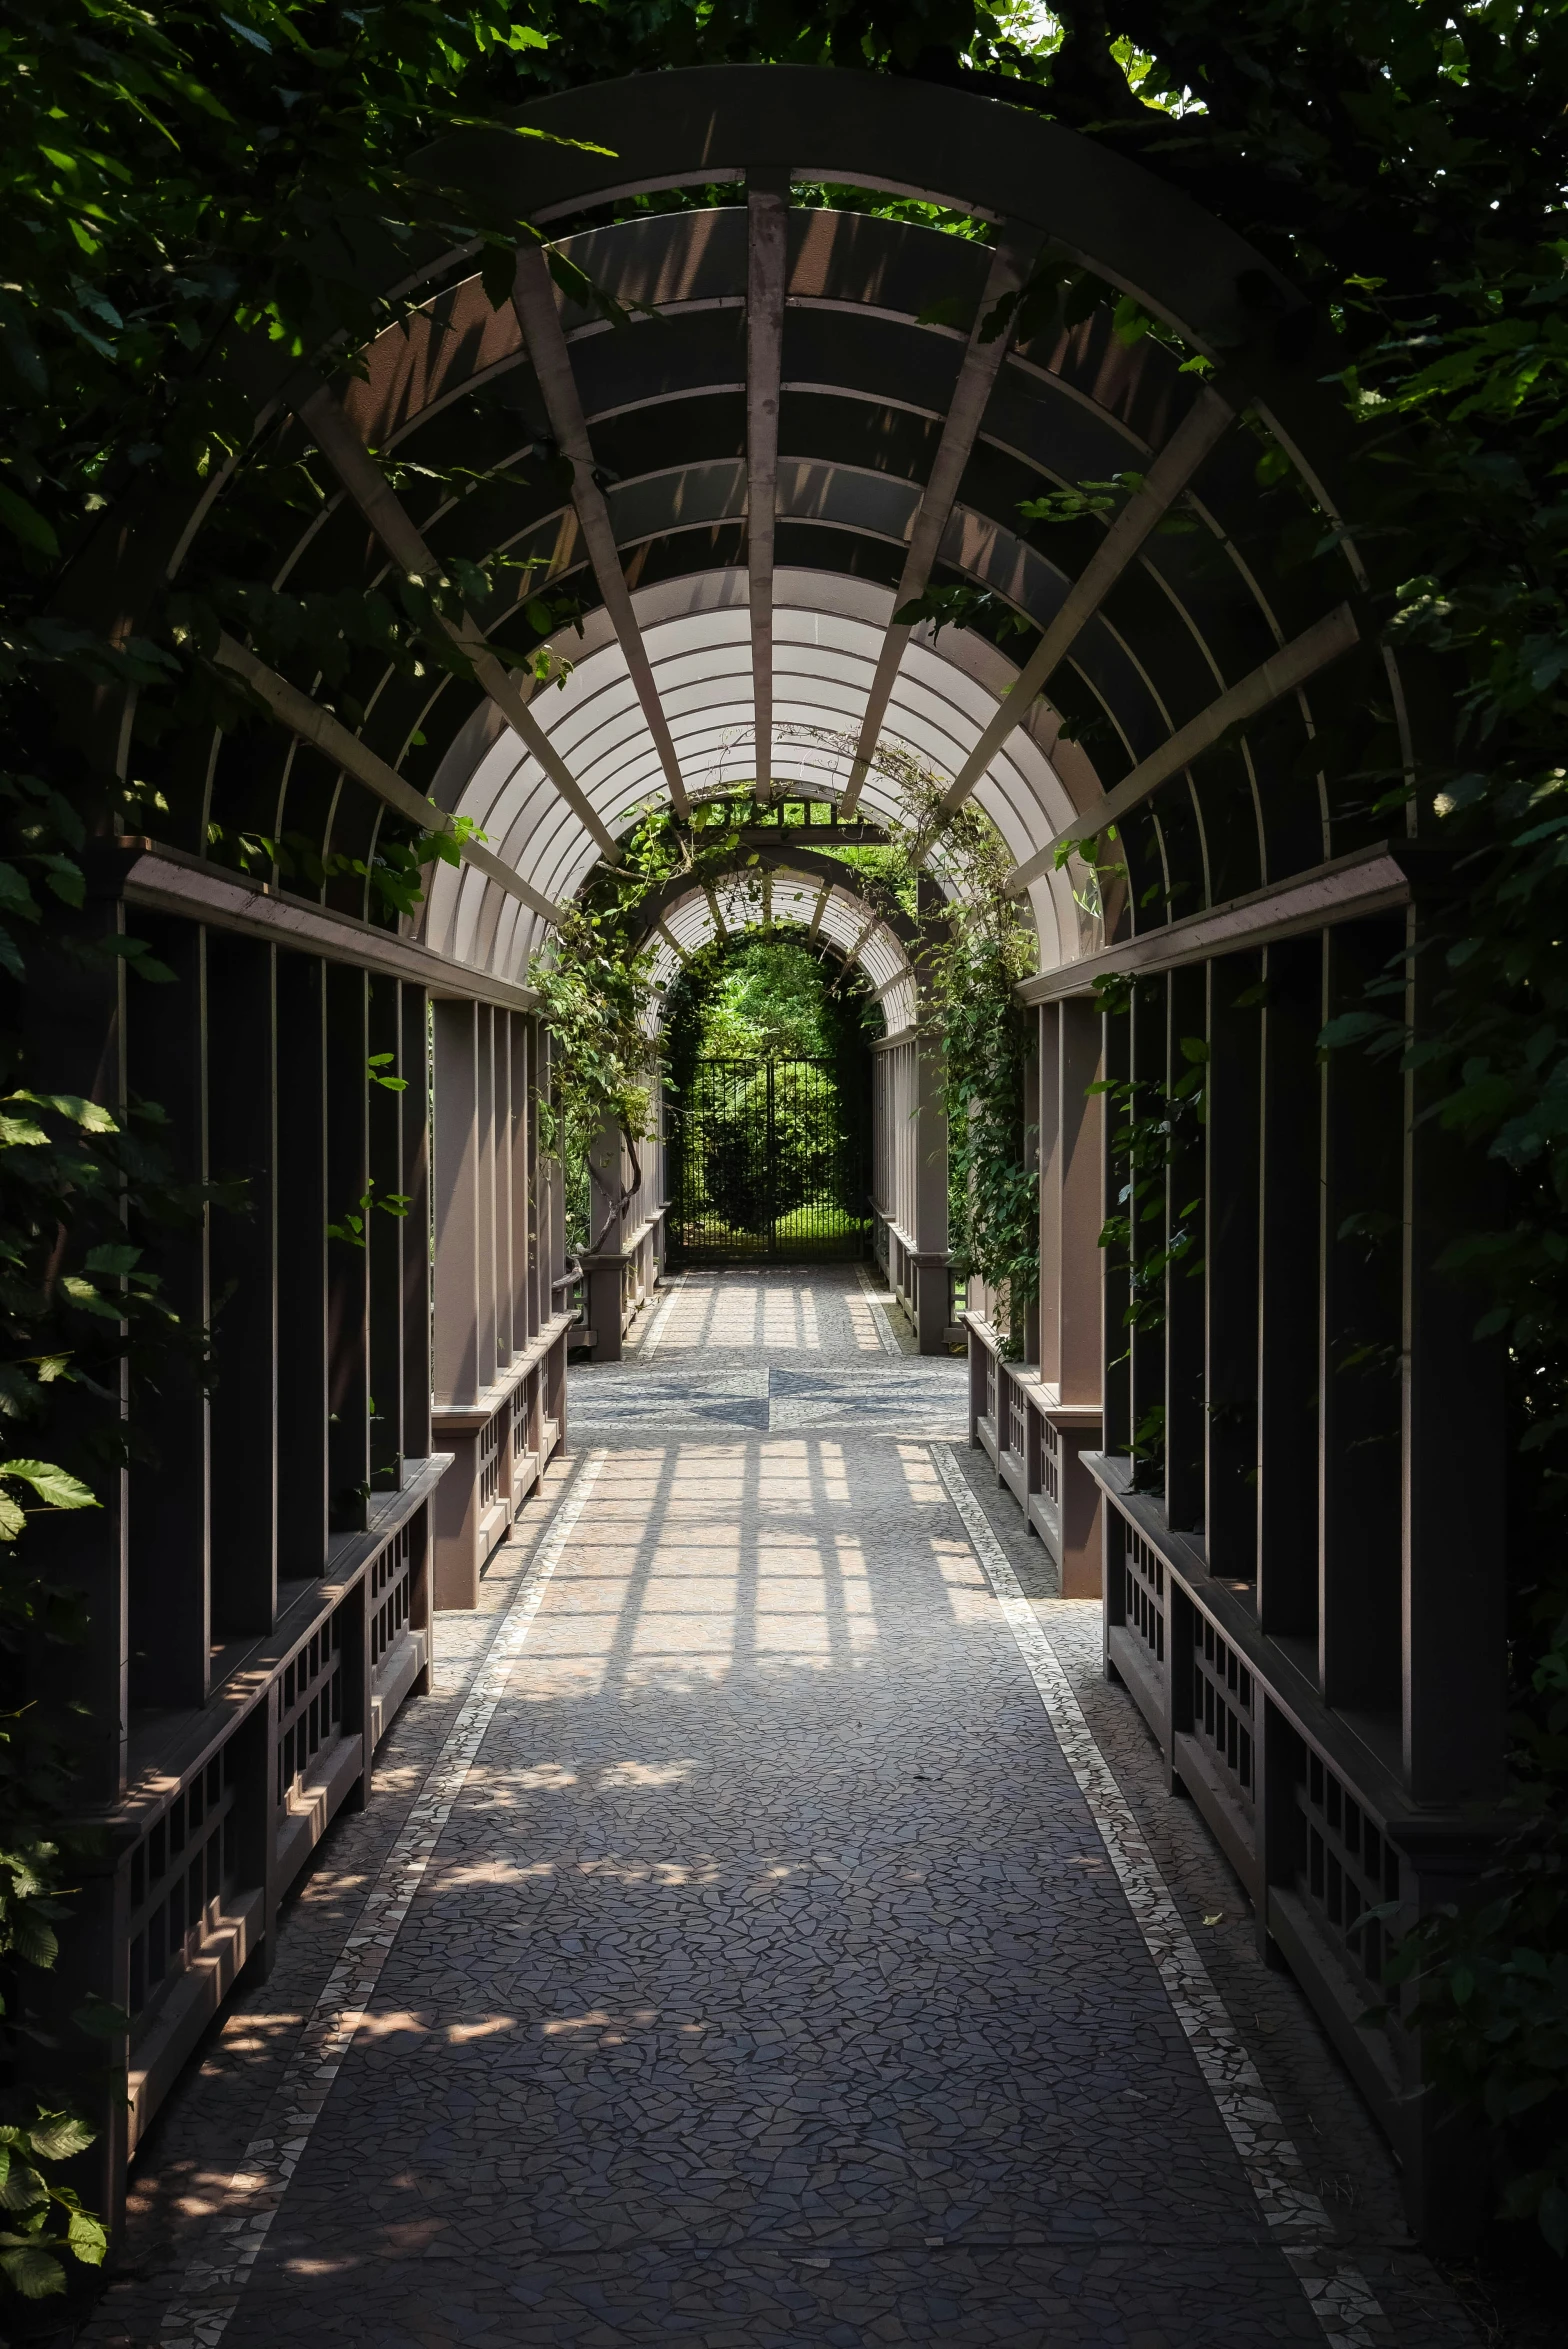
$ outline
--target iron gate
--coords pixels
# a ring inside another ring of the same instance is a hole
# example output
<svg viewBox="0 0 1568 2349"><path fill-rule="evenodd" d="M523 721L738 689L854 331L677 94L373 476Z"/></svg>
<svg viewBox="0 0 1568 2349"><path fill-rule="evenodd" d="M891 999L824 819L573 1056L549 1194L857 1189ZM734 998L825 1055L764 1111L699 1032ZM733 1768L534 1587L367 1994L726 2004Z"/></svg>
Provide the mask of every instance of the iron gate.
<svg viewBox="0 0 1568 2349"><path fill-rule="evenodd" d="M674 1257L716 1260L854 1258L863 1253L869 1227L869 1101L836 1082L832 1062L796 1057L765 1061L708 1061L698 1064L680 1102L670 1103L667 1130L671 1212L667 1228Z"/></svg>

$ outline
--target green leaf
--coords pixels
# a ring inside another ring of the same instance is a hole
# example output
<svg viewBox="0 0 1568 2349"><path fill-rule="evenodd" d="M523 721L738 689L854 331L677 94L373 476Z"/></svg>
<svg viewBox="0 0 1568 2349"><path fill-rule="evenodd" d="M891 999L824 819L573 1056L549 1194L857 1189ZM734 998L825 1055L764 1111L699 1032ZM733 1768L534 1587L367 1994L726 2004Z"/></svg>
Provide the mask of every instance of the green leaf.
<svg viewBox="0 0 1568 2349"><path fill-rule="evenodd" d="M64 2292L66 2275L60 2262L42 2250L29 2247L0 2251L0 2272L21 2297L35 2300Z"/></svg>
<svg viewBox="0 0 1568 2349"><path fill-rule="evenodd" d="M118 1322L124 1318L121 1307L104 1299L92 1282L80 1275L71 1274L63 1277L60 1284L62 1291L75 1307L99 1317Z"/></svg>
<svg viewBox="0 0 1568 2349"><path fill-rule="evenodd" d="M61 2112L42 2112L28 2125L26 2133L35 2157L48 2161L65 2161L84 2151L95 2139L95 2132L81 2117Z"/></svg>
<svg viewBox="0 0 1568 2349"><path fill-rule="evenodd" d="M76 2259L83 2264L96 2267L102 2265L108 2248L107 2234L101 2223L85 2211L73 2210L69 2217L67 2235L68 2246Z"/></svg>
<svg viewBox="0 0 1568 2349"><path fill-rule="evenodd" d="M94 1508L101 1505L89 1487L67 1472L52 1464L31 1458L0 1462L0 1477L16 1478L29 1484L48 1507L64 1510Z"/></svg>
<svg viewBox="0 0 1568 2349"><path fill-rule="evenodd" d="M112 1277L124 1277L133 1270L144 1252L140 1248L124 1243L107 1243L93 1248L84 1259L84 1269L90 1273Z"/></svg>
<svg viewBox="0 0 1568 2349"><path fill-rule="evenodd" d="M49 2199L48 2188L38 2172L23 2160L10 2164L4 2185L0 2187L0 2208L13 2213L29 2211L47 2203Z"/></svg>
<svg viewBox="0 0 1568 2349"><path fill-rule="evenodd" d="M4 1098L54 1110L90 1133L117 1133L120 1129L114 1117L102 1105L73 1094L43 1094L27 1089L19 1089Z"/></svg>
<svg viewBox="0 0 1568 2349"><path fill-rule="evenodd" d="M24 497L0 483L0 520L18 541L51 558L57 557L59 552L58 539L52 526Z"/></svg>

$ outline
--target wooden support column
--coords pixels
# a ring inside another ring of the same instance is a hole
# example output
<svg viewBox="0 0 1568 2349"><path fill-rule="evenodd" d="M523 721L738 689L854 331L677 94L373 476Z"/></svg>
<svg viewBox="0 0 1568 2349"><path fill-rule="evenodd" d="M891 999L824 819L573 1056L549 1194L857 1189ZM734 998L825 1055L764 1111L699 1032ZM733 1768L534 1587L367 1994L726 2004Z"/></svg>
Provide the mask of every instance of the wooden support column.
<svg viewBox="0 0 1568 2349"><path fill-rule="evenodd" d="M1209 1572L1217 1578L1254 1583L1258 1556L1257 1459L1259 1291L1259 1142L1261 1103L1261 957L1241 954L1208 964L1208 1062L1204 1244L1206 1307L1204 1517Z"/></svg>
<svg viewBox="0 0 1568 2349"><path fill-rule="evenodd" d="M211 1655L209 1411L200 1362L194 1352L170 1349L133 1403L133 1421L152 1454L132 1460L129 1499L130 1702L132 1709L199 1707L207 1697ZM128 1077L132 1094L162 1110L168 1121L159 1138L178 1182L199 1187L206 1182L206 933L197 925L148 917L138 920L138 933L176 976L173 986L140 988L127 1023ZM156 1273L162 1298L191 1342L206 1328L210 1306L206 1207L193 1223L137 1229L132 1236L143 1252L139 1270Z"/></svg>
<svg viewBox="0 0 1568 2349"><path fill-rule="evenodd" d="M1168 1031L1165 981L1161 979L1134 985L1129 1013L1130 1073L1137 1087L1132 1112L1135 1119L1147 1115L1156 1099L1163 1095L1168 1070ZM1163 1408L1165 1400L1166 1333L1162 1325L1138 1330L1128 1327L1127 1338L1130 1355L1130 1440L1137 1440L1142 1426L1145 1448L1154 1442L1150 1415ZM1143 1203L1130 1195L1111 1211L1131 1218L1130 1257L1134 1268L1148 1259L1164 1242L1163 1217L1141 1222ZM1138 1183L1140 1171L1122 1164L1117 1189Z"/></svg>
<svg viewBox="0 0 1568 2349"><path fill-rule="evenodd" d="M1503 1793L1506 1744L1506 1545L1502 1516L1507 1488L1503 1341L1475 1338L1476 1291L1435 1269L1445 1249L1464 1232L1498 1227L1493 1170L1475 1147L1445 1129L1430 1112L1444 1085L1419 1069L1405 1074L1402 1387L1402 1761L1407 1790L1416 1803L1474 1803ZM1419 1035L1436 1025L1429 1004L1443 967L1435 955L1420 953L1420 902L1408 915L1407 1020Z"/></svg>
<svg viewBox="0 0 1568 2349"><path fill-rule="evenodd" d="M493 1383L500 1360L500 1297L499 1224L496 1190L497 1133L502 1107L497 1095L497 1081L502 1065L496 1047L497 1024L507 1016L483 1004L477 1010L477 1059L478 1089L476 1138L478 1151L477 1224L479 1326L478 1335L478 1377L481 1388Z"/></svg>
<svg viewBox="0 0 1568 2349"><path fill-rule="evenodd" d="M541 1247L541 1220L544 1210L544 1188L546 1172L541 1160L539 1121L541 1103L542 1025L536 1016L528 1020L528 1087L527 1116L528 1160L528 1196L527 1200L529 1311L530 1337L537 1336L552 1309L544 1289L545 1275Z"/></svg>
<svg viewBox="0 0 1568 2349"><path fill-rule="evenodd" d="M509 1016L509 1126L506 1145L507 1210L510 1232L514 1356L526 1351L537 1326L532 1317L530 1254L530 1087L529 1018L521 1013Z"/></svg>
<svg viewBox="0 0 1568 2349"><path fill-rule="evenodd" d="M482 1151L481 1023L478 1007L471 1002L439 1000L433 1007L434 1179L434 1388L436 1409L475 1409L490 1367L482 1358L483 1190L487 1170ZM474 1608L478 1595L478 1428L442 1427L439 1447L452 1453L453 1464L436 1490L436 1608Z"/></svg>
<svg viewBox="0 0 1568 2349"><path fill-rule="evenodd" d="M279 1581L315 1578L323 1572L327 1543L327 1420L326 1225L330 1218L326 1185L325 965L313 957L280 952L277 965L278 1081L278 1208L280 1232L287 1238L278 1255L278 1361L287 1368L279 1383Z"/></svg>
<svg viewBox="0 0 1568 2349"><path fill-rule="evenodd" d="M1103 1154L1101 1096L1088 1093L1100 1074L1104 1019L1092 999L1067 998L1040 1008L1041 1220L1041 1376L1058 1400L1046 1408L1060 1453L1061 1595L1095 1597L1101 1589L1101 1499L1098 1487L1081 1464L1084 1451L1100 1449L1103 1336L1101 1250Z"/></svg>
<svg viewBox="0 0 1568 2349"><path fill-rule="evenodd" d="M1404 1135L1403 1090L1386 1065L1354 1046L1324 1055L1321 1206L1322 1285L1319 1374L1320 1443L1319 1666L1322 1695L1337 1710L1399 1718L1401 1676L1401 1290ZM1324 1022L1362 1006L1366 987L1403 947L1403 924L1384 920L1344 925L1325 934Z"/></svg>
<svg viewBox="0 0 1568 2349"><path fill-rule="evenodd" d="M913 1217L916 1344L922 1356L945 1351L946 1331L952 1320L948 1214L948 1140L946 1115L942 1099L942 1070L939 1052L921 1038L913 1046L915 1088Z"/></svg>
<svg viewBox="0 0 1568 2349"><path fill-rule="evenodd" d="M408 1095L394 1088L407 1082L402 1073L403 1023L399 981L376 975L369 981L369 1043L371 1057L378 1065L368 1071L369 1165L372 1206L366 1217L369 1284L370 1480L373 1491L400 1490L405 1450L402 1423L404 1392L404 1249L416 1244L416 1235L399 1207L405 1205L403 1122Z"/></svg>
<svg viewBox="0 0 1568 2349"><path fill-rule="evenodd" d="M1125 1456L1131 1449L1132 1413L1131 1336L1125 1318L1130 1290L1128 1273L1118 1251L1100 1250L1101 1279L1102 1381L1102 1447L1108 1455ZM1132 1022L1129 1014L1102 1014L1102 1064L1105 1081L1114 1085L1126 1082L1132 1070ZM1111 1135L1119 1117L1102 1109L1100 1124L1100 1213L1102 1225L1126 1212L1119 1196L1124 1182L1124 1167L1112 1156Z"/></svg>
<svg viewBox="0 0 1568 2349"><path fill-rule="evenodd" d="M1272 944L1265 950L1260 1081L1257 1294L1257 1577L1255 1601L1260 1629L1280 1640L1312 1643L1299 1659L1309 1674L1316 1671L1318 1515L1318 1403L1321 1083L1315 1041L1321 1025L1323 936L1314 934Z"/></svg>
<svg viewBox="0 0 1568 2349"><path fill-rule="evenodd" d="M216 1639L271 1631L277 1604L279 1449L276 953L271 945L214 928L207 937L209 1060L209 1167L215 1184L243 1184L243 1202L237 1209L217 1208L211 1223L211 1273L214 1302L211 1450L216 1517L212 1562L213 1635Z"/></svg>
<svg viewBox="0 0 1568 2349"><path fill-rule="evenodd" d="M84 1512L37 1512L26 1535L28 1568L81 1596L86 1620L83 1638L72 1643L41 1642L26 1658L28 1693L72 1756L75 1798L87 1809L116 1802L124 1790L130 1703L126 1472L101 1465L101 1430L123 1413L126 1384L123 1364L99 1363L112 1397L105 1403L82 1387L55 1386L47 1456L90 1483L101 1506ZM127 1098L126 995L132 985L153 997L167 991L129 977L125 962L102 952L102 941L119 931L123 908L90 895L83 909L52 908L50 929L27 947L26 1082L98 1101L119 1118ZM64 1938L62 1976L94 1923ZM125 2137L123 2098L109 2097L122 2157ZM105 2175L114 2173L114 2161L104 2154ZM84 1981L77 1997L101 1984ZM112 2060L106 2042L97 2061Z"/></svg>
<svg viewBox="0 0 1568 2349"><path fill-rule="evenodd" d="M1205 1156L1202 1129L1192 1118L1189 1104L1186 1118L1174 1121L1167 1168L1164 1231L1168 1249L1185 1240L1185 1253L1173 1254L1165 1275L1165 1505L1168 1526L1191 1531L1202 1525L1204 1501L1205 1412L1204 1407L1204 1288L1203 1273ZM1191 1054L1206 1052L1207 988L1202 965L1171 971L1167 981L1167 1086L1172 1097L1198 1066Z"/></svg>
<svg viewBox="0 0 1568 2349"><path fill-rule="evenodd" d="M431 1216L430 1151L429 1004L423 988L405 983L400 987L401 1042L399 1068L406 1085L401 1111L402 1189L409 1203L402 1229L402 1370L401 1434L405 1460L426 1459L432 1448L430 1419L432 1379L430 1259Z"/></svg>
<svg viewBox="0 0 1568 2349"><path fill-rule="evenodd" d="M589 1149L589 1245L581 1257L587 1277L587 1317L595 1335L594 1358L598 1363L622 1360L623 1245L625 1220L620 1204L626 1179L625 1147L619 1124L608 1124L600 1131Z"/></svg>
<svg viewBox="0 0 1568 2349"><path fill-rule="evenodd" d="M364 971L330 962L324 966L326 986L328 1224L352 1236L351 1216L359 1216L363 1228L357 1236L329 1237L327 1253L329 1396L329 1519L333 1530L361 1530L366 1523L370 1476L369 1299L369 1220L376 1210L369 1204L368 1063L368 982Z"/></svg>

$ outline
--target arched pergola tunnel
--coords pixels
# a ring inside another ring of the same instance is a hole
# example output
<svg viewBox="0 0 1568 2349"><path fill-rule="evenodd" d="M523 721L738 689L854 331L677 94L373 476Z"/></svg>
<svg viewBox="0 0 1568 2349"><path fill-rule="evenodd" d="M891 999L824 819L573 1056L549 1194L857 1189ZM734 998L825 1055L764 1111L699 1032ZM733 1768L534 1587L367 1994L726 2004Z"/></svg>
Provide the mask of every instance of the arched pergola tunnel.
<svg viewBox="0 0 1568 2349"><path fill-rule="evenodd" d="M330 596L504 552L518 591L452 625L472 672L409 674L361 648L331 685L313 647L217 646L268 722L151 746L119 703L92 718L143 814L88 917L143 930L184 983L175 1013L111 997L38 1007L37 1030L88 1092L112 1080L181 1106L191 1167L246 1166L268 1211L244 1232L166 1243L171 1296L248 1298L218 1329L219 1385L170 1399L167 1443L211 1474L129 1478L84 1565L104 1619L130 1626L93 1653L97 1801L113 1830L92 1896L103 1989L130 2011L130 2118L106 2117L108 2186L241 1964L270 1950L279 1900L428 1663L435 1595L460 1604L565 1432L566 1268L558 1181L540 1137L552 1052L529 979L560 915L655 804L685 823L707 798L754 794L766 864L660 907L652 935L662 973L719 924L800 922L864 968L880 1001L875 1200L891 1275L928 1345L948 1324L946 1177L935 1068L905 942L804 844L816 821L907 828L909 774L995 826L1037 941L1031 1122L1042 1175L1041 1304L1018 1363L976 1288L966 1314L975 1428L1072 1588L1104 1587L1107 1653L1400 2148L1418 2212L1444 2208L1443 2144L1416 2100L1414 2042L1363 2021L1379 1971L1364 1912L1442 1899L1477 1856L1463 1804L1495 1785L1501 1758L1501 1569L1477 1571L1497 1441L1492 1374L1429 1269L1456 1174L1414 1079L1347 1055L1318 1065L1317 1028L1420 933L1420 841L1372 804L1345 753L1372 702L1405 727L1404 684L1365 621L1363 557L1346 538L1326 565L1282 557L1279 507L1304 493L1331 522L1343 429L1314 321L1263 257L1152 175L1035 115L924 84L792 68L729 68L565 94L529 110L532 124L607 152L471 132L426 160L554 240L605 300L577 303L525 237L510 302L491 306L467 250L354 261L409 308L331 384L274 350L229 357L255 420L254 448L187 508L134 500L77 566L72 608L128 630L246 509L248 458L302 464L320 501L268 519L276 585ZM1105 1159L1100 1079L1168 1093L1197 1040L1209 1070L1209 1122L1173 1159L1152 1243L1198 1199L1202 1277L1167 1268L1161 1317L1125 1329L1126 1283L1097 1245L1122 1177ZM657 1272L657 1146L631 1186L619 1143L596 1167L601 1333ZM476 825L410 920L391 922L370 885L376 848L432 820ZM205 1922L177 1946L172 1828L223 1815L246 1823L213 1846ZM1110 290L1073 326L1008 304L1042 266L1087 270ZM546 590L581 607L546 646L571 666L559 684L497 657L536 649L529 607ZM376 1194L404 1199L356 1251L313 1236ZM951 626L896 617L933 590L976 590ZM1080 481L1121 484L1074 520L1050 503ZM1072 846L1116 830L1104 894ZM1369 1212L1406 1234L1398 1263L1358 1239ZM1356 1347L1395 1365L1383 1389L1342 1375ZM430 482L460 460L483 486L453 499ZM1103 1014L1095 980L1133 981L1130 1010ZM1118 300L1155 331L1120 338Z"/></svg>
<svg viewBox="0 0 1568 2349"><path fill-rule="evenodd" d="M936 1352L952 1334L947 1222L947 1158L936 1041L922 1007L913 922L861 894L853 868L803 844L808 837L827 843L841 826L807 822L772 830L772 844L753 848L740 869L701 881L679 875L641 909L645 927L638 951L648 954L656 1037L663 997L692 956L711 943L756 935L794 935L860 974L883 1029L873 1041L872 1207L878 1254L925 1352ZM655 1061L649 1073L657 1125L635 1149L616 1126L605 1129L590 1155L590 1241L580 1259L587 1282L586 1319L596 1361L619 1360L626 1326L647 1301L664 1263L667 1199L660 1080ZM803 801L797 812L834 814L833 803Z"/></svg>

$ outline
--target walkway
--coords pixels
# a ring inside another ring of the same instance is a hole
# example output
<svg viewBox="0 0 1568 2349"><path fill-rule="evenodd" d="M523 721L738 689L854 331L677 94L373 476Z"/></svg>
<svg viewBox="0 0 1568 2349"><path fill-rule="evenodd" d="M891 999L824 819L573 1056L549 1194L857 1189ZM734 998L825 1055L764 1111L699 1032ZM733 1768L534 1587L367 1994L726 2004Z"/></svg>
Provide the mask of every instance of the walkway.
<svg viewBox="0 0 1568 2349"><path fill-rule="evenodd" d="M443 1689L393 1731L376 1801L336 1831L292 1918L272 1982L245 2002L158 2126L137 2170L130 2273L88 2328L91 2343L592 2349L665 2340L729 2349L825 2344L1049 2344L1051 2349L1235 2349L1330 2340L1456 2349L1474 2337L1401 2228L1387 2161L1287 1983L1260 1966L1237 1891L1182 1804L1164 1797L1130 1707L1096 1677L1097 1609L1061 1603L963 1445L964 1365L910 1358L852 1270L806 1276L694 1275L650 1310L628 1363L573 1374L571 1462L487 1579L479 1617L441 1620Z"/></svg>

